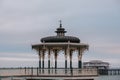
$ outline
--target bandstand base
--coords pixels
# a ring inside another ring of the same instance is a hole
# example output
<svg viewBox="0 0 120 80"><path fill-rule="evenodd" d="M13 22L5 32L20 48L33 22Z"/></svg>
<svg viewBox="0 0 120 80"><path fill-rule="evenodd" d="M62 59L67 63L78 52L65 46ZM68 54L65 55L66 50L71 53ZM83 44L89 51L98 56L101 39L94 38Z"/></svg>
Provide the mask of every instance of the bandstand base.
<svg viewBox="0 0 120 80"><path fill-rule="evenodd" d="M95 80L96 77L33 77L31 78L26 78L26 80Z"/></svg>

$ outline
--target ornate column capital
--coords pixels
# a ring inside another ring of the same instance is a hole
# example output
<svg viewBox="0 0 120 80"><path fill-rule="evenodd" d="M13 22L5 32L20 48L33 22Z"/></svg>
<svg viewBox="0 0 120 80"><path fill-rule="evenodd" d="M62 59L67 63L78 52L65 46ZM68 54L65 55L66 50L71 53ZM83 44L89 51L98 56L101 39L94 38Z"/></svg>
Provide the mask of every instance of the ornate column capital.
<svg viewBox="0 0 120 80"><path fill-rule="evenodd" d="M50 48L47 49L48 53L48 59L50 59L52 49Z"/></svg>
<svg viewBox="0 0 120 80"><path fill-rule="evenodd" d="M42 55L41 52L40 48L38 52L39 58L40 61L41 59Z"/></svg>
<svg viewBox="0 0 120 80"><path fill-rule="evenodd" d="M72 55L74 50L70 49L70 51L69 55L72 60Z"/></svg>
<svg viewBox="0 0 120 80"><path fill-rule="evenodd" d="M66 48L64 51L65 60L67 60L68 52L68 50Z"/></svg>
<svg viewBox="0 0 120 80"><path fill-rule="evenodd" d="M59 50L57 49L53 49L55 60L57 59L58 54Z"/></svg>
<svg viewBox="0 0 120 80"><path fill-rule="evenodd" d="M43 60L45 56L46 49L42 49L41 51L42 55Z"/></svg>

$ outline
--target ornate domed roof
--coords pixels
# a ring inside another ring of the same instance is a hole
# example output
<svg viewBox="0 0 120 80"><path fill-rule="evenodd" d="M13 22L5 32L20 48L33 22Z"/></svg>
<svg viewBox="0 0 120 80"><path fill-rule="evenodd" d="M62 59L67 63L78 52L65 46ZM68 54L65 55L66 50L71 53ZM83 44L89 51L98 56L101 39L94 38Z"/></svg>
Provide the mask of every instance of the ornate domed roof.
<svg viewBox="0 0 120 80"><path fill-rule="evenodd" d="M41 42L67 42L80 43L80 42L79 38L70 36L50 36L48 37L43 38L42 37Z"/></svg>
<svg viewBox="0 0 120 80"><path fill-rule="evenodd" d="M58 30L54 31L58 34L55 36L50 36L42 38L41 41L42 42L48 43L49 42L53 43L54 42L69 42L76 43L80 43L80 39L76 37L70 36L65 36L65 34L66 32L64 28L62 28L62 25L60 20L60 27L56 29Z"/></svg>

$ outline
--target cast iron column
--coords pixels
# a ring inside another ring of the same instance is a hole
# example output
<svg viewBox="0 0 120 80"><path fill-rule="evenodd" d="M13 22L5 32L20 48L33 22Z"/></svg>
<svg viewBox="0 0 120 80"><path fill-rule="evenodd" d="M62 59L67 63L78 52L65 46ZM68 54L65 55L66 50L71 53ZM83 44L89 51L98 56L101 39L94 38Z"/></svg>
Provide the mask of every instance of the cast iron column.
<svg viewBox="0 0 120 80"><path fill-rule="evenodd" d="M70 69L72 69L72 50L70 50Z"/></svg>
<svg viewBox="0 0 120 80"><path fill-rule="evenodd" d="M54 50L55 54L54 52L55 56L55 69L57 69L57 51L58 53L57 49Z"/></svg>
<svg viewBox="0 0 120 80"><path fill-rule="evenodd" d="M50 69L50 51L52 50L48 49L48 69Z"/></svg>
<svg viewBox="0 0 120 80"><path fill-rule="evenodd" d="M82 67L82 60L81 62L82 54L81 49L79 47L78 54L78 68L81 69Z"/></svg>
<svg viewBox="0 0 120 80"><path fill-rule="evenodd" d="M45 50L43 48L42 53L42 67L44 70L44 60L45 54Z"/></svg>
<svg viewBox="0 0 120 80"><path fill-rule="evenodd" d="M65 69L67 69L67 57L68 49L65 49Z"/></svg>
<svg viewBox="0 0 120 80"><path fill-rule="evenodd" d="M39 48L39 68L41 68L41 53Z"/></svg>

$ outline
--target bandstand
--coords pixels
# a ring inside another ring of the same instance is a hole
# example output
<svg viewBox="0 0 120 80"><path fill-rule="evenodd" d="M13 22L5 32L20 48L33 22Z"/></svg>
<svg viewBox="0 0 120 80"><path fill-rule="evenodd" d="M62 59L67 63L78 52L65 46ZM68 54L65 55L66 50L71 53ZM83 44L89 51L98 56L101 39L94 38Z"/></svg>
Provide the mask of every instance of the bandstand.
<svg viewBox="0 0 120 80"><path fill-rule="evenodd" d="M68 76L72 76L70 75L77 76L96 76L98 72L93 69L90 70L86 69L82 69L82 56L84 51L87 50L88 50L89 46L88 44L81 43L79 38L72 36L66 36L65 34L67 31L66 32L62 25L61 21L60 20L60 24L59 26L56 30L56 31L54 32L58 34L54 36L50 36L41 38L41 43L35 44L32 45L32 50L33 48L36 52L37 51L39 58L39 67L40 75L43 74L42 76L66 76L64 77ZM58 65L59 64L58 61L58 57L61 51L62 51L63 55L64 53L64 58L62 59L65 59L64 62L65 65L64 68L58 68L57 64ZM72 61L73 59L73 55L77 53L77 56L78 62L74 62L77 63L78 67L77 68L73 68L73 61ZM45 62L45 57L46 59L45 55L47 54L48 61L48 65L47 69L45 66L46 63ZM53 59L54 57L54 65L51 65L51 61L52 62L51 60L51 56Z"/></svg>
<svg viewBox="0 0 120 80"><path fill-rule="evenodd" d="M69 68L68 67L67 63L68 59L67 61L68 57L67 59L68 56L70 60L70 68L72 68L72 56L73 56L75 51L77 52L78 56L78 67L79 69L82 68L82 56L84 51L88 49L89 45L88 47L88 44L80 43L80 39L76 37L72 36L65 36L65 33L68 31L64 31L66 30L62 27L61 21L60 20L60 24L59 29L58 27L56 31L54 31L58 34L55 36L51 36L45 37L41 39L41 43L40 44L36 44L32 45L32 48L36 50L38 52L39 58L39 68L44 68L45 61L44 63L45 55L46 52L48 55L48 69L53 65L50 65L51 60L50 62L51 53L52 54L54 54L55 64L54 68L57 69L57 62L58 54L61 50L62 51L64 52L65 60L65 69Z"/></svg>

